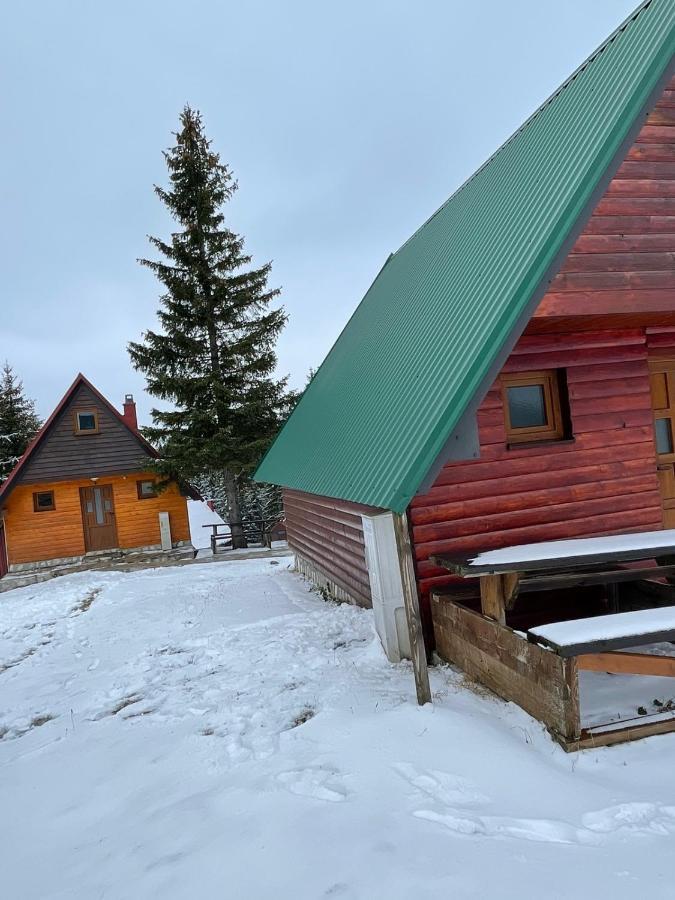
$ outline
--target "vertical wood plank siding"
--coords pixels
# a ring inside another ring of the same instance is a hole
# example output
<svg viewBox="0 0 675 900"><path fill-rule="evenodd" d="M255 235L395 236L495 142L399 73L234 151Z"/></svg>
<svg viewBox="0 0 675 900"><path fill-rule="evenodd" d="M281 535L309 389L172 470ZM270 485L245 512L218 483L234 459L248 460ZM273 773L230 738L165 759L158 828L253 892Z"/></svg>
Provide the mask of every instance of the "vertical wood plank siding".
<svg viewBox="0 0 675 900"><path fill-rule="evenodd" d="M542 325L542 320L558 317L640 313L647 310L673 312L673 291L675 287L675 79L672 80L649 116L638 137L536 312L533 322Z"/></svg>
<svg viewBox="0 0 675 900"><path fill-rule="evenodd" d="M452 577L429 562L429 555L439 552L461 554L528 542L662 528L662 516L656 469L645 329L608 332L526 336L520 339L504 370L511 372L566 368L574 441L507 448L501 386L495 383L478 411L481 452L480 460L445 465L429 493L415 498L410 508L420 590L425 599L431 587L451 583Z"/></svg>
<svg viewBox="0 0 675 900"><path fill-rule="evenodd" d="M327 577L350 595L360 605L371 606L371 596L369 578L366 563L361 513L374 513L379 511L367 506L292 490L285 489L283 495L288 541L293 550L309 561Z"/></svg>

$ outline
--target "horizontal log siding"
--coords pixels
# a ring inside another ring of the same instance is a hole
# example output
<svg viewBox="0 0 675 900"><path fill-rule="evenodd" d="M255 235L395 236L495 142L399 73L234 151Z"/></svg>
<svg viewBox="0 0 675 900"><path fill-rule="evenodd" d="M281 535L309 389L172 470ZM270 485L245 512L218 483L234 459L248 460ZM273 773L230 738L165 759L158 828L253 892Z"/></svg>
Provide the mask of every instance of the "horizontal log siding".
<svg viewBox="0 0 675 900"><path fill-rule="evenodd" d="M86 385L81 385L53 423L42 441L33 452L18 479L18 483L33 484L91 476L104 476L144 469L147 465L148 453L135 435L96 398ZM74 420L76 411L95 410L98 416L99 432L90 434L76 434Z"/></svg>
<svg viewBox="0 0 675 900"><path fill-rule="evenodd" d="M6 529L9 565L83 555L85 550L79 488L93 486L90 479L17 486L8 498L4 515ZM174 485L156 498L138 500L136 479L153 478L151 474L100 478L99 485L112 484L119 549L129 549L160 544L158 512L169 511L172 542L190 541L186 500ZM33 508L33 491L54 491L55 507L53 511L35 512Z"/></svg>
<svg viewBox="0 0 675 900"><path fill-rule="evenodd" d="M375 513L379 511L363 505L287 489L283 493L288 541L292 549L309 561L330 580L334 582L360 605L371 607L370 585L366 563L361 513Z"/></svg>
<svg viewBox="0 0 675 900"><path fill-rule="evenodd" d="M502 395L498 381L490 390L478 412L481 458L475 461L445 465L429 493L414 498L410 509L420 590L425 601L431 586L444 586L453 580L445 571L428 562L433 553L460 554L530 542L662 528L660 497L657 480L648 374L646 336L643 329L620 332L522 337L504 368L508 373L563 367L567 373L574 441L507 448Z"/></svg>
<svg viewBox="0 0 675 900"><path fill-rule="evenodd" d="M607 190L536 312L530 328L544 328L544 320L582 315L634 315L639 313L675 311L673 296L675 285L675 119L672 98L675 94L674 79L658 102Z"/></svg>

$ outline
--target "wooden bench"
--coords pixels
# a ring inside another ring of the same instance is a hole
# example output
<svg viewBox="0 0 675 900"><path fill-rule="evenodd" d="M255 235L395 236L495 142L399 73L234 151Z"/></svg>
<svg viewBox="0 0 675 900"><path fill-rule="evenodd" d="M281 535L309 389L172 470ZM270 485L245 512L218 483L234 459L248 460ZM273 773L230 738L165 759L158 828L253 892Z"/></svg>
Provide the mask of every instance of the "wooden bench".
<svg viewBox="0 0 675 900"><path fill-rule="evenodd" d="M549 542L482 553L472 557L455 557L443 554L431 555L431 562L464 578L479 580L482 612L502 624L520 594L600 585L604 586L613 609L618 611L618 585L623 583L673 579L675 575L675 530L634 535ZM665 584L661 595L669 594L675 603L675 587L670 592ZM650 562L648 566L631 567L629 563Z"/></svg>
<svg viewBox="0 0 675 900"><path fill-rule="evenodd" d="M269 548L272 543L272 532L281 520L281 516L270 520L258 519L243 520L238 524L242 527L247 543L261 544ZM219 548L225 550L232 548L232 539L230 523L214 523L201 526L213 529L210 537L211 549L215 556Z"/></svg>

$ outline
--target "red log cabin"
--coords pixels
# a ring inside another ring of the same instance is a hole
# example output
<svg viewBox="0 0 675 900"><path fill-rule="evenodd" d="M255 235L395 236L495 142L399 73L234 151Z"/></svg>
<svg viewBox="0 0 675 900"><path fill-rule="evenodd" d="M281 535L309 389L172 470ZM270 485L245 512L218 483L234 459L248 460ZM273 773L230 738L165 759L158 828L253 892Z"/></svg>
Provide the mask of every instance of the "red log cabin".
<svg viewBox="0 0 675 900"><path fill-rule="evenodd" d="M430 560L435 553L463 556L491 549L550 540L675 528L675 7L670 0L646 1L385 264L258 470L256 478L284 485L287 532L300 570L334 595L364 605L398 591L396 555L405 551L393 537L397 519L408 527L428 647L433 643L428 592L451 583L454 576ZM375 607L377 627L392 659L408 654L400 607L391 618ZM379 524L387 512L395 526Z"/></svg>
<svg viewBox="0 0 675 900"><path fill-rule="evenodd" d="M131 395L126 396L123 413L118 412L106 398L80 373L0 488L0 576L9 574L8 580L49 574L64 567L90 563L104 556L159 552L192 555L186 499L175 483L157 492L157 476L150 463L159 455L138 431L135 404Z"/></svg>

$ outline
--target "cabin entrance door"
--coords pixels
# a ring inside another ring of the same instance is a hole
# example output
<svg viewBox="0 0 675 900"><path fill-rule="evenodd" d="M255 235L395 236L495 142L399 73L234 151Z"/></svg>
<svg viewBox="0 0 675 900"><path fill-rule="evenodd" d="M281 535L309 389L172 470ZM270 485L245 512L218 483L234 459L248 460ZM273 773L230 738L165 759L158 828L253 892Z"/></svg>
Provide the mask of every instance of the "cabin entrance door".
<svg viewBox="0 0 675 900"><path fill-rule="evenodd" d="M651 396L654 419L654 431L657 460L657 472L661 494L664 528L675 528L675 356L667 358L649 358Z"/></svg>
<svg viewBox="0 0 675 900"><path fill-rule="evenodd" d="M80 488L80 498L86 551L96 551L116 548L118 544L113 498L112 485L96 485Z"/></svg>

